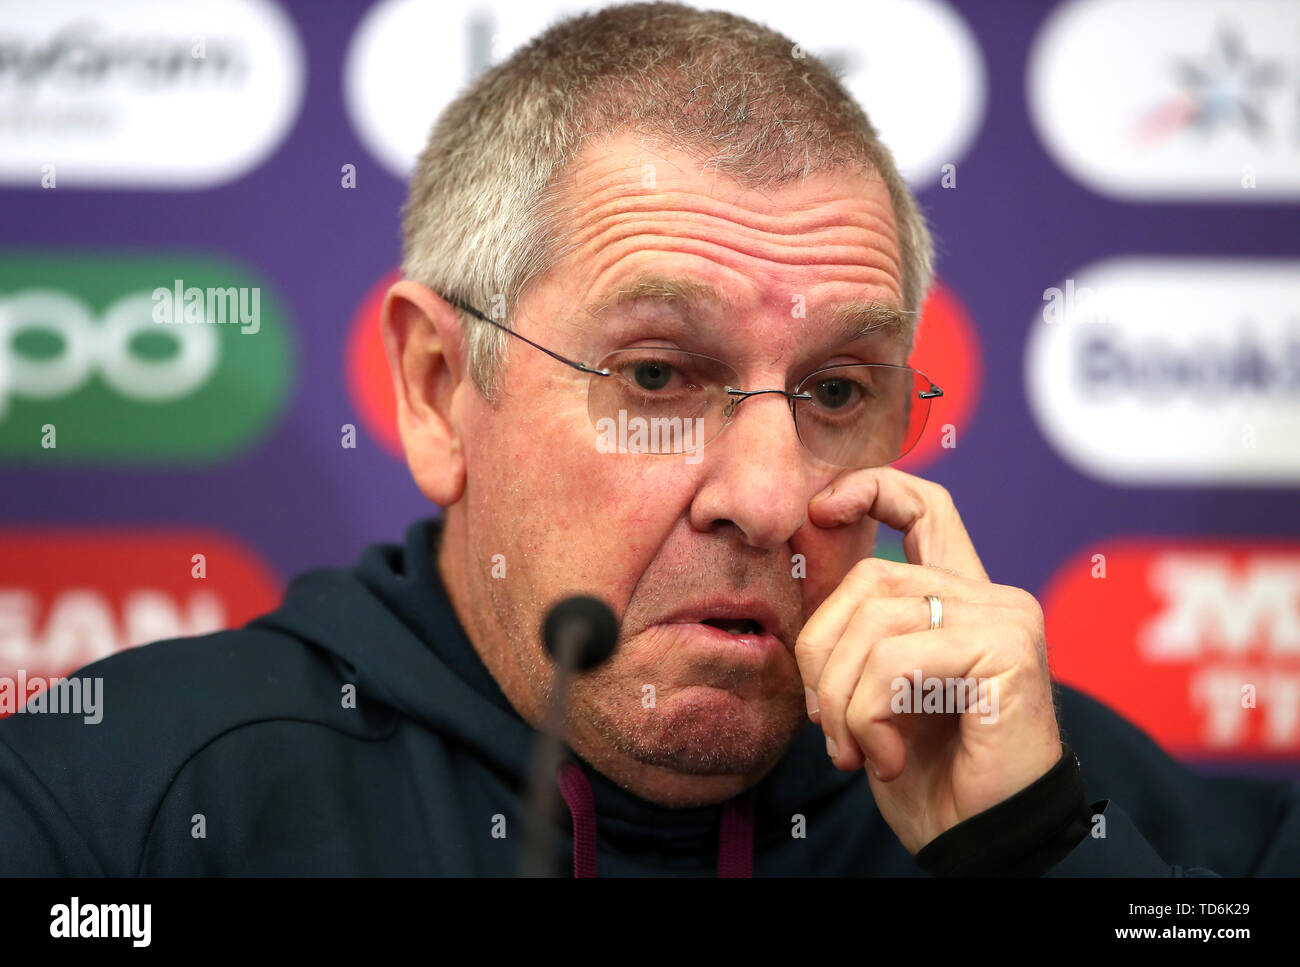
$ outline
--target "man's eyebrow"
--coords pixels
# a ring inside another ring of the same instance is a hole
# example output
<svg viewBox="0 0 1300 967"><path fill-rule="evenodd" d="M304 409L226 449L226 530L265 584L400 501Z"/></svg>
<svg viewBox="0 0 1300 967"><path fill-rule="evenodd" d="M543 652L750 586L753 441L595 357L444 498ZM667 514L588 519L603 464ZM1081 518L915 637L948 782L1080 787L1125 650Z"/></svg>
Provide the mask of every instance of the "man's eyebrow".
<svg viewBox="0 0 1300 967"><path fill-rule="evenodd" d="M599 297L586 310L591 316L598 316L613 308L649 302L686 308L704 303L723 311L734 311L734 300L727 294L702 281L657 275L636 278ZM913 313L873 300L836 305L826 313L827 325L831 332L846 340L868 335L900 336L906 338L913 328Z"/></svg>
<svg viewBox="0 0 1300 967"><path fill-rule="evenodd" d="M730 296L706 283L696 280L654 275L636 278L601 296L586 309L589 314L597 316L615 307L624 307L638 303L651 302L684 308L706 303L717 309L729 311L734 309L734 301Z"/></svg>
<svg viewBox="0 0 1300 967"><path fill-rule="evenodd" d="M887 305L873 300L842 304L828 312L828 326L832 327L848 340L863 336L878 334L906 338L910 335L914 327L913 313L898 307Z"/></svg>

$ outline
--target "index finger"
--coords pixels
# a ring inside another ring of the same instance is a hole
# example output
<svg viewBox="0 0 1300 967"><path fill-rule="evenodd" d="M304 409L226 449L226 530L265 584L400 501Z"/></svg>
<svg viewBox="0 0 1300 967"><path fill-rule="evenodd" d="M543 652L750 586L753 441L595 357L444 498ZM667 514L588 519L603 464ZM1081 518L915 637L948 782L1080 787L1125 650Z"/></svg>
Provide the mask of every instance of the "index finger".
<svg viewBox="0 0 1300 967"><path fill-rule="evenodd" d="M989 580L948 491L937 483L886 466L845 472L829 488L813 498L809 505L809 519L815 526L826 528L846 525L869 516L903 533L903 549L909 563L934 566L966 577Z"/></svg>

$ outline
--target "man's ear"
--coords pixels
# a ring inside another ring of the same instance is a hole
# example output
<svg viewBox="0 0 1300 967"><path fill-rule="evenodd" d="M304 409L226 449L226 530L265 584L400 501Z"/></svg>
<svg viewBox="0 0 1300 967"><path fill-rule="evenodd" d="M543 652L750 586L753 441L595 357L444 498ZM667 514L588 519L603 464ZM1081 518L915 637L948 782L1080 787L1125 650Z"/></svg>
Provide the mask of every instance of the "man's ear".
<svg viewBox="0 0 1300 967"><path fill-rule="evenodd" d="M396 282L386 293L381 316L384 343L396 396L398 425L408 465L419 490L431 501L445 507L457 503L465 491L466 465L460 422L463 395L474 390L466 375L463 337L455 309L427 287L406 279Z"/></svg>

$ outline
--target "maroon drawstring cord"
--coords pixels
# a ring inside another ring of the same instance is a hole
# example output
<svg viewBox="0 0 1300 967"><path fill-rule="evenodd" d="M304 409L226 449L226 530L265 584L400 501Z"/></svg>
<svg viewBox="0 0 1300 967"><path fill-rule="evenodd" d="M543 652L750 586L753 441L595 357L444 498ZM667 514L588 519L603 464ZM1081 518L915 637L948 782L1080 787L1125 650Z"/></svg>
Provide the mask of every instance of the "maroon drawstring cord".
<svg viewBox="0 0 1300 967"><path fill-rule="evenodd" d="M723 807L720 827L717 877L750 878L753 874L754 808L754 797L751 789L740 796L726 802Z"/></svg>
<svg viewBox="0 0 1300 967"><path fill-rule="evenodd" d="M579 767L572 763L565 763L560 766L557 777L557 784L571 814L573 828L574 850L574 876L580 878L597 878L596 826L593 794L589 783Z"/></svg>
<svg viewBox="0 0 1300 967"><path fill-rule="evenodd" d="M596 825L594 799L589 782L578 766L572 763L564 763L557 772L557 785L572 817L574 848L574 876L578 878L597 878ZM754 798L751 790L725 803L722 812L719 837L718 876L732 878L752 878L754 826Z"/></svg>

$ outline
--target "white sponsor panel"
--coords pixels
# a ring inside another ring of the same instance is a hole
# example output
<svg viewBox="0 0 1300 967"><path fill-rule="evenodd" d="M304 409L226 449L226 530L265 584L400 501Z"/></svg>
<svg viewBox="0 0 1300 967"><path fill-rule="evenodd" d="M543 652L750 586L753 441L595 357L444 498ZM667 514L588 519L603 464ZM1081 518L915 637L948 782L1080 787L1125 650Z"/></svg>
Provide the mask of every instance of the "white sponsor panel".
<svg viewBox="0 0 1300 967"><path fill-rule="evenodd" d="M1127 200L1249 202L1300 198L1300 4L1290 0L1082 0L1061 5L1050 15L1033 43L1027 67L1027 100L1038 135L1058 164L1080 182L1099 193Z"/></svg>
<svg viewBox="0 0 1300 967"><path fill-rule="evenodd" d="M130 399L162 403L184 397L208 380L219 364L222 347L210 326L169 326L161 331L154 321L155 300L149 292L126 293L96 316L88 305L72 294L53 289L28 289L0 297L0 421L8 414L10 398L51 399L74 393L96 372L117 392ZM42 358L27 357L13 350L13 339L21 333L45 333L57 337L59 352ZM162 359L148 359L135 354L132 341L138 334L162 331L175 342L176 352Z"/></svg>
<svg viewBox="0 0 1300 967"><path fill-rule="evenodd" d="M1154 559L1147 576L1151 590L1166 603L1137 634L1138 651L1149 661L1198 661L1209 657L1255 658L1260 652L1280 658L1300 659L1300 559L1291 554L1254 554L1243 567L1237 567L1228 554L1170 552Z"/></svg>
<svg viewBox="0 0 1300 967"><path fill-rule="evenodd" d="M1300 261L1190 258L1123 258L1088 266L1064 284L1049 288L1031 326L1024 362L1029 406L1042 431L1061 456L1085 474L1121 484L1178 485L1292 486L1300 482Z"/></svg>
<svg viewBox="0 0 1300 967"><path fill-rule="evenodd" d="M966 23L951 7L936 0L879 0L859 8L823 0L792 5L771 0L724 0L701 7L727 10L777 29L838 71L871 120L907 179L917 186L938 181L942 165L960 162L983 121L987 94L986 72L978 42ZM385 0L366 13L350 44L344 70L344 97L354 128L370 152L397 176L407 177L441 110L486 68L499 62L561 17L597 9L605 4L564 4L521 2L468 2L424 3L419 0Z"/></svg>
<svg viewBox="0 0 1300 967"><path fill-rule="evenodd" d="M43 612L35 593L22 587L0 587L0 670L29 669L34 674L58 674L73 670L122 650L160 640L206 634L228 627L226 610L216 593L198 590L182 599L164 590L141 587L130 590L120 597L87 587L59 588Z"/></svg>
<svg viewBox="0 0 1300 967"><path fill-rule="evenodd" d="M30 188L94 187L198 189L229 182L257 167L281 145L298 113L304 92L305 60L294 26L285 13L269 0L126 0L60 0L56 3L6 3L0 30L0 184Z"/></svg>

